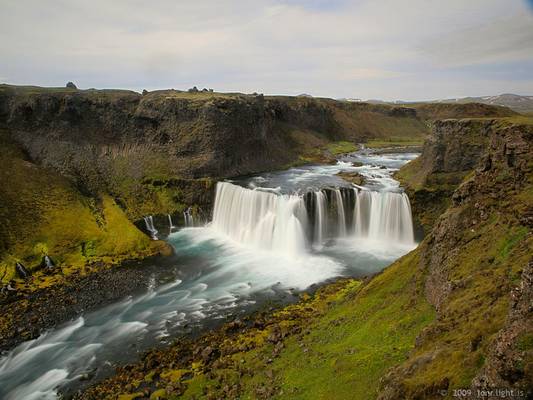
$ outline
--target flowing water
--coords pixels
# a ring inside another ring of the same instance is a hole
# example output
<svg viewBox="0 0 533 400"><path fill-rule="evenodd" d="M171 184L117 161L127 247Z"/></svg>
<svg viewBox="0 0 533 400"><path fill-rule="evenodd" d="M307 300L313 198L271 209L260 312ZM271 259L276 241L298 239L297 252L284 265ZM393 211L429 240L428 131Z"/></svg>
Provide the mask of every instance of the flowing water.
<svg viewBox="0 0 533 400"><path fill-rule="evenodd" d="M0 358L0 399L56 399L58 390L68 393L84 385L79 379L88 375L100 379L111 373L114 365L134 361L143 350L164 343L177 335L211 327L229 317L248 313L270 300L290 299L298 291L339 276L363 276L377 272L416 246L413 230L409 200L390 174L417 154L395 154L383 155L356 153L342 159L335 165L309 166L218 183L212 221L207 225L197 227L189 209L184 217L188 227L176 229L166 238L176 250L176 257L167 265L154 267L148 292L128 296L121 301L87 313L75 320L47 332L34 340L23 343ZM337 172L358 172L368 180L364 187L354 186L337 176ZM145 217L147 231L156 239L158 232L151 217ZM170 216L167 224L173 227ZM354 167L354 162L364 163Z"/></svg>

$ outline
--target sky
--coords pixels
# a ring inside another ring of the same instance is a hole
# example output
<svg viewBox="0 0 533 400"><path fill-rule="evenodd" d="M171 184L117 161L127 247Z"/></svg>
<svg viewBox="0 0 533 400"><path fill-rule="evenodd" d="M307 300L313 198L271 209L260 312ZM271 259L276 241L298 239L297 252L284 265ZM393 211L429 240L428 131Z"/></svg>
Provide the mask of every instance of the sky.
<svg viewBox="0 0 533 400"><path fill-rule="evenodd" d="M122 88L140 91L169 88L186 89L193 86L212 88L216 91L296 95L304 93L322 97L397 100L423 100L512 93L533 95L533 0L234 0L86 0L0 0L0 83L60 86L71 80L80 88Z"/></svg>

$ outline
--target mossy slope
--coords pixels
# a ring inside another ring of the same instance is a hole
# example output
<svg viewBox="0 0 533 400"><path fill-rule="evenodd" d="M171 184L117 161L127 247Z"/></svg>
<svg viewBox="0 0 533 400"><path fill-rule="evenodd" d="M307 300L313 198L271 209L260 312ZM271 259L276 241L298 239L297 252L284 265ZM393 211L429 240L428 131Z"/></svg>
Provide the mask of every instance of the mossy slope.
<svg viewBox="0 0 533 400"><path fill-rule="evenodd" d="M71 183L54 171L40 167L28 160L20 148L12 142L8 130L0 130L0 142L2 149L0 160L3 167L0 171L0 193L1 213L0 274L4 280L12 279L14 272L14 262L20 261L32 270L38 266L44 253L49 255L64 268L64 273L79 271L80 267L92 262L103 261L113 263L121 260L155 253L160 246L153 243L129 221L125 214L112 198L105 194L98 198L82 196Z"/></svg>

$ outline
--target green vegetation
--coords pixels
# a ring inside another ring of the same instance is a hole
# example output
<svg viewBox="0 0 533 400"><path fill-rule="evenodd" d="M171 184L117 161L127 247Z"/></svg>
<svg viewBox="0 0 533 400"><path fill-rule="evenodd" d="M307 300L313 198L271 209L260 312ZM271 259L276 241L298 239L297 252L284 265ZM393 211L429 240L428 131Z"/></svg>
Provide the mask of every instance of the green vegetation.
<svg viewBox="0 0 533 400"><path fill-rule="evenodd" d="M529 115L517 115L512 117L504 118L503 119L502 118L503 124L524 125L533 125L533 114Z"/></svg>
<svg viewBox="0 0 533 400"><path fill-rule="evenodd" d="M343 136L357 142L373 139L386 139L393 138L398 141L405 140L423 141L429 133L429 127L426 121L408 114L403 114L395 115L391 114L392 107L388 106L352 103L353 104L345 104L341 107L338 106L334 108L334 118L342 128Z"/></svg>
<svg viewBox="0 0 533 400"><path fill-rule="evenodd" d="M65 275L76 272L82 272L85 265L99 261L114 263L127 259L153 254L161 250L161 244L153 242L133 225L111 197L103 195L96 199L82 196L68 181L54 172L40 167L26 160L23 153L9 139L8 132L4 130L0 132L0 140L3 150L0 156L0 161L4 167L0 171L0 202L3 206L1 212L1 218L5 222L1 229L0 277L3 281L11 279L14 275L14 263L19 260L31 269L39 265L43 254L48 254L62 267ZM41 276L31 282L37 286L52 282L50 278Z"/></svg>
<svg viewBox="0 0 533 400"><path fill-rule="evenodd" d="M262 369L271 368L278 391L270 398L317 399L367 399L376 398L379 390L379 379L391 367L405 360L412 349L416 335L434 318L433 310L424 299L420 285L422 280L415 276L417 259L414 255L405 258L392 266L364 287L348 290L345 297L329 308L323 317L312 322L308 328L309 334L292 337L285 341L285 348L270 366L257 366ZM245 386L243 398L255 398L261 387L268 387L272 385L267 375L257 373L248 380L241 381ZM244 363L253 363L267 356L267 352L261 354L248 354Z"/></svg>
<svg viewBox="0 0 533 400"><path fill-rule="evenodd" d="M395 175L395 179L399 180L403 187L408 187L412 189L421 189L425 183L427 173L422 167L423 160L419 157L404 165Z"/></svg>
<svg viewBox="0 0 533 400"><path fill-rule="evenodd" d="M297 136L300 153L296 160L288 164L284 165L282 169L286 169L302 165L317 163L335 163L337 160L337 156L357 151L358 147L356 144L346 141L333 142L329 143L323 140L316 140L317 138L311 134L296 131L292 133L293 140Z"/></svg>
<svg viewBox="0 0 533 400"><path fill-rule="evenodd" d="M327 145L327 151L328 151L333 155L337 155L350 153L354 152L358 150L358 146L353 143L345 141L341 141L339 142L334 142Z"/></svg>
<svg viewBox="0 0 533 400"><path fill-rule="evenodd" d="M365 146L369 148L376 148L399 147L422 146L424 142L424 138L411 138L407 137L403 138L393 137L383 139L371 139L366 142Z"/></svg>
<svg viewBox="0 0 533 400"><path fill-rule="evenodd" d="M406 107L415 109L418 116L423 119L428 120L435 120L471 118L481 118L485 117L492 118L499 118L519 115L519 114L506 107L491 105L477 103L463 104L437 103L412 103L404 105Z"/></svg>

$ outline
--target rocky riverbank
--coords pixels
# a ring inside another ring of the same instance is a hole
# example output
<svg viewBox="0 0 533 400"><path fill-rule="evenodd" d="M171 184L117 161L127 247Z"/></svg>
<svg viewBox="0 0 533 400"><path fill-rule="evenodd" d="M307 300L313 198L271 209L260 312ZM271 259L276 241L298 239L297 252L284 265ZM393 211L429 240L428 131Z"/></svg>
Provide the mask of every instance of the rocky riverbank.
<svg viewBox="0 0 533 400"><path fill-rule="evenodd" d="M49 329L71 320L86 312L143 291L147 289L154 270L173 261L172 257L159 255L140 260L125 261L117 265L99 262L86 267L83 275L76 274L57 282L50 282L46 285L29 282L23 283L19 281L14 285L16 291L0 296L0 352L8 350L24 341L34 339ZM60 279L60 277L54 276L52 278Z"/></svg>

